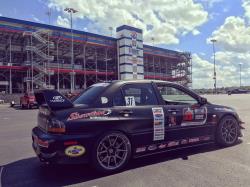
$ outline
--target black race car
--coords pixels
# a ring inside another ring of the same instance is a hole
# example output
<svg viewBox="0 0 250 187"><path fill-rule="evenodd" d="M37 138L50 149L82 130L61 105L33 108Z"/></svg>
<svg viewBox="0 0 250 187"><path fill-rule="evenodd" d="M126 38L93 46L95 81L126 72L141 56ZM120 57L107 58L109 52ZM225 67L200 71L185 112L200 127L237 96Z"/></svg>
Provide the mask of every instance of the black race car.
<svg viewBox="0 0 250 187"><path fill-rule="evenodd" d="M230 146L235 144L239 137L241 137L242 122L234 109L227 107L209 103L206 99L198 95L192 91L180 85L164 81L140 80L132 81L116 81L109 83L100 83L92 85L72 101L70 101L58 92L54 90L42 90L35 93L36 99L39 105L38 122L37 126L32 131L33 147L40 160L47 163L89 163L101 172L111 172L119 170L125 166L130 158L135 158L173 150L213 143L215 142L222 146Z"/></svg>

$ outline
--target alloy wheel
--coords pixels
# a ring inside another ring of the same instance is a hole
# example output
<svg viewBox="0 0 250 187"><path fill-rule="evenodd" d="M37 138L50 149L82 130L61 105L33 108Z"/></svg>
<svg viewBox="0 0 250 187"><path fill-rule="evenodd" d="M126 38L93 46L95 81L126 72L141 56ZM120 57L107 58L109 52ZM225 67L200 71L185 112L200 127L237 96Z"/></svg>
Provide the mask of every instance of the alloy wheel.
<svg viewBox="0 0 250 187"><path fill-rule="evenodd" d="M127 137L121 134L117 133L113 133L104 137L100 142L97 148L97 160L102 167L107 170L114 170L122 166L127 159L129 151L129 145L130 145L129 141Z"/></svg>

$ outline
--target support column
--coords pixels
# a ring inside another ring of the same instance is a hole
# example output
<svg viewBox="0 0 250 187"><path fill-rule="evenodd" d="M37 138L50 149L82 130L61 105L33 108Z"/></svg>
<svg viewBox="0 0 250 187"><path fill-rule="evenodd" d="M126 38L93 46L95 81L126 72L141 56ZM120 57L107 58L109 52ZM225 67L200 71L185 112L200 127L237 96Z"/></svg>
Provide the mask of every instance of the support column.
<svg viewBox="0 0 250 187"><path fill-rule="evenodd" d="M144 79L144 75L143 54L143 43L142 30L140 29L125 25L121 26L116 29L117 33L117 38L118 54L119 61L118 59L119 76L121 80L136 79Z"/></svg>

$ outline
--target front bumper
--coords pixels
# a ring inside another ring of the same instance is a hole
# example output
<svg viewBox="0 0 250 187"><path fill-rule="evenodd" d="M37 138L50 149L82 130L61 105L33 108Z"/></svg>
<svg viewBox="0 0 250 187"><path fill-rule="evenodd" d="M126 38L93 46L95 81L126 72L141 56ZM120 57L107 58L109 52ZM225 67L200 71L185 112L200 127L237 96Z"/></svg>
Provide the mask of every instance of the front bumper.
<svg viewBox="0 0 250 187"><path fill-rule="evenodd" d="M93 147L92 142L94 142L92 137L88 135L62 135L50 134L43 131L40 128L36 127L32 129L32 146L36 154L40 160L40 161L44 162L63 163L69 164L80 163L88 163L91 153L91 147ZM69 156L65 154L65 150L71 146L75 146L77 145L83 147L85 151L84 154L79 155Z"/></svg>

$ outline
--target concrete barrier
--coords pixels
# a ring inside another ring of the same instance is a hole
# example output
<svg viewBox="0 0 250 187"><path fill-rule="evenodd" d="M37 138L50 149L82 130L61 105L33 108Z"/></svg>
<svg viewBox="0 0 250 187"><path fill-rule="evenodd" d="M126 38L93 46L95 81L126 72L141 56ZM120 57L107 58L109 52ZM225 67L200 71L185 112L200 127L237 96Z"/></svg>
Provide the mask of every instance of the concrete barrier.
<svg viewBox="0 0 250 187"><path fill-rule="evenodd" d="M6 103L11 103L9 102L13 101L17 104L21 103L20 102L20 97L24 95L22 94L0 94L0 101L3 100L5 104Z"/></svg>

